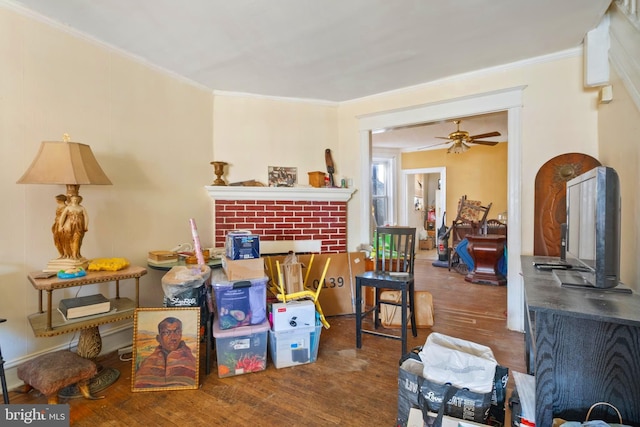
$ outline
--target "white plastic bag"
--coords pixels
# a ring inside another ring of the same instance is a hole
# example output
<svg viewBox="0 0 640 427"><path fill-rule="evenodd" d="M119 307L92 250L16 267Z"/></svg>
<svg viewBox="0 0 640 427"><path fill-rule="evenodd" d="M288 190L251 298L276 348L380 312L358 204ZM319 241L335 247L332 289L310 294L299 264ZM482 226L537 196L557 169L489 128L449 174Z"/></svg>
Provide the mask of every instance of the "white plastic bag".
<svg viewBox="0 0 640 427"><path fill-rule="evenodd" d="M476 393L491 393L493 387L497 364L491 348L468 341L434 332L429 335L419 355L423 363L423 377L438 384L451 384L455 387L469 390Z"/></svg>
<svg viewBox="0 0 640 427"><path fill-rule="evenodd" d="M205 265L194 265L190 266L174 266L162 277L161 282L162 287L165 297L172 298L179 294L191 289L199 288L201 286L211 277L211 270L209 266Z"/></svg>

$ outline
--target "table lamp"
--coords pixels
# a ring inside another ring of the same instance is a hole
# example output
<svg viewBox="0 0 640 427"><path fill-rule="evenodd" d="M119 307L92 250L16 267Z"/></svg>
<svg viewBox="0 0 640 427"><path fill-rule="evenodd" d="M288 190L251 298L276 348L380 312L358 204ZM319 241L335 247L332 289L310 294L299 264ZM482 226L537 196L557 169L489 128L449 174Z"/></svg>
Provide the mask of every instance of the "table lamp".
<svg viewBox="0 0 640 427"><path fill-rule="evenodd" d="M59 257L51 260L43 271L48 272L55 272L79 267L86 268L89 261L81 255L80 250L84 234L88 229L88 216L86 210L81 204L82 198L79 194L79 187L84 184L95 185L108 185L112 184L96 160L89 145L69 141L69 136L65 133L62 141L43 141L35 159L24 174L17 182L23 184L66 184L66 194L61 194L56 196L57 205L55 218L52 228L54 243L59 253Z"/></svg>

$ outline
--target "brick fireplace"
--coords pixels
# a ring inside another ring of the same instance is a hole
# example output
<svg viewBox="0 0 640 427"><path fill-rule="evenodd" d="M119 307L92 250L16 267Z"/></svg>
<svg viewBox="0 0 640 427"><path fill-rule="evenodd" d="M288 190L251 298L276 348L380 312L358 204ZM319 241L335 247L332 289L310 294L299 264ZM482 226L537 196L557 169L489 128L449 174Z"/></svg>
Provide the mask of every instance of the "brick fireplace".
<svg viewBox="0 0 640 427"><path fill-rule="evenodd" d="M234 230L248 230L260 236L261 253L304 252L334 253L347 251L347 203L354 191L353 189L323 188L241 187L223 187L212 186L206 187L214 202L214 241L216 247L223 247L227 232Z"/></svg>

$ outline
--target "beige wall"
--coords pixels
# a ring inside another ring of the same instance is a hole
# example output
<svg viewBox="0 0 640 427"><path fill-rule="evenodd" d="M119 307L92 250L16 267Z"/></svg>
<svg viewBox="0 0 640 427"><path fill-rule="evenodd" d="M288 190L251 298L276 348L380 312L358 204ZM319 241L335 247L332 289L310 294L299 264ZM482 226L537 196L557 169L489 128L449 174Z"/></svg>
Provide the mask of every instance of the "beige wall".
<svg viewBox="0 0 640 427"><path fill-rule="evenodd" d="M330 103L313 103L301 100L283 99L277 100L272 98L216 93L214 104L214 136L213 143L216 160L229 162L226 178L231 182L254 180L267 184L268 166L279 166L296 167L298 171L298 185L308 185L308 172L317 171L327 172L325 160L325 149L330 149L335 166L335 179L339 182L342 177L348 176L351 171L346 169L344 157L338 145L337 126L337 105Z"/></svg>
<svg viewBox="0 0 640 427"><path fill-rule="evenodd" d="M7 369L31 355L57 348L66 348L76 336L69 334L51 338L35 338L26 317L37 311L37 293L26 279L27 272L42 269L50 259L58 256L50 232L55 210L54 196L66 191L63 185L28 185L16 184L35 156L42 140L62 140L63 133L68 132L74 141L89 144L105 172L113 182L113 186L84 186L79 189L91 219L81 252L87 257L124 257L138 265L146 265L147 251L157 249L168 249L179 243L192 241L188 218L196 218L203 244L210 245L212 232L212 203L204 188L212 179L212 132L213 98L210 92L183 82L112 52L0 7L0 192L4 200L0 225L0 287L3 297L0 301L0 315L9 321L2 325L0 338ZM160 306L162 302L161 272L151 271L141 281L140 291L142 306ZM62 290L54 293L54 305L59 298L98 292L114 294L116 288L112 284ZM106 348L110 345L111 333L123 325L101 326ZM133 296L134 282L128 281L121 284L123 296ZM130 325L118 334L131 341Z"/></svg>
<svg viewBox="0 0 640 427"><path fill-rule="evenodd" d="M640 244L640 198L638 194L640 186L640 112L617 74L612 70L613 101L608 104L602 104L599 108L599 137L600 143L598 157L603 165L613 167L618 172L621 188L621 281L636 290L640 289L640 267L638 269Z"/></svg>
<svg viewBox="0 0 640 427"><path fill-rule="evenodd" d="M498 214L507 211L507 154L508 144L501 143L495 146L473 146L470 151L460 154L447 154L446 149L432 150L402 154L402 169L413 169L437 167L445 167L447 172L447 224L450 224L457 214L457 205L461 196L467 195L470 200L479 200L485 205L492 203L488 218L497 218Z"/></svg>

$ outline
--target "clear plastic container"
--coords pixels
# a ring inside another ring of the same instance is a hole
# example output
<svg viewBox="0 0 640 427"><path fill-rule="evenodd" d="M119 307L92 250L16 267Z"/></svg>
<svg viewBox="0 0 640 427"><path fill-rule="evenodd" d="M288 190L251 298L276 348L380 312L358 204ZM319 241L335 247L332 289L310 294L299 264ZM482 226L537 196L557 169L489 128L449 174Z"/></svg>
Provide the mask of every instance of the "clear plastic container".
<svg viewBox="0 0 640 427"><path fill-rule="evenodd" d="M224 281L220 280L220 275L213 278L212 287L215 294L216 308L220 329L230 329L244 326L260 324L266 320L266 288L268 280L266 276L261 278L235 281Z"/></svg>

